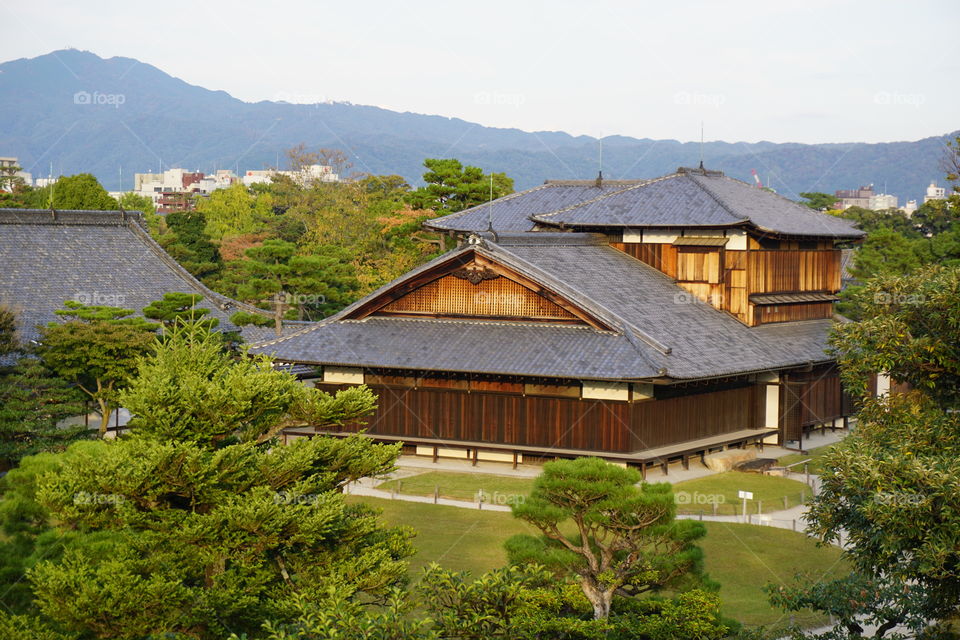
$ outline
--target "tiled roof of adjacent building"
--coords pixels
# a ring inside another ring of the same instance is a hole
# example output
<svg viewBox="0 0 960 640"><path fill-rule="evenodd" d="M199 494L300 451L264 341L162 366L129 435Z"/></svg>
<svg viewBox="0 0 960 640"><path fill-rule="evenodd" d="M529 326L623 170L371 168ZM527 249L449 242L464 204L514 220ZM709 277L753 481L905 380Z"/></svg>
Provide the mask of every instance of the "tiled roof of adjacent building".
<svg viewBox="0 0 960 640"><path fill-rule="evenodd" d="M473 232L487 231L490 226L497 232L521 232L533 230L535 224L530 217L537 214L550 212L617 192L627 187L635 185L640 181L602 181L600 186L593 180L585 181L548 181L544 184L524 191L515 193L463 211L427 221L425 227L440 231Z"/></svg>
<svg viewBox="0 0 960 640"><path fill-rule="evenodd" d="M199 304L220 320L220 327L235 330L228 317L238 310L265 313L252 307L217 294L200 283L154 242L142 225L142 215L137 212L105 211L63 211L16 209L0 209L0 303L11 306L17 314L21 342L37 338L37 328L57 319L54 311L62 308L65 300L129 308L137 311L169 292L199 293L205 297ZM263 340L272 329L245 328L244 333L248 340Z"/></svg>
<svg viewBox="0 0 960 640"><path fill-rule="evenodd" d="M537 227L554 227L584 230L608 228L677 227L736 227L753 228L759 232L790 236L854 239L865 235L849 221L815 211L776 194L725 176L719 171L680 168L676 173L650 180L603 182L588 181L547 183L452 215L427 221L426 226L433 229L466 232L484 231L491 227L497 232L530 231Z"/></svg>
<svg viewBox="0 0 960 640"><path fill-rule="evenodd" d="M666 275L603 243L601 235L529 233L485 235L479 244L463 246L415 270L327 320L292 335L255 344L252 351L272 354L283 361L421 370L476 372L504 375L613 380L658 378L693 379L728 376L828 361L825 351L830 319L746 327L734 317L690 296ZM374 315L358 320L349 318L353 310L402 281L471 250L528 277L603 321L612 331L586 327L478 320L401 318Z"/></svg>

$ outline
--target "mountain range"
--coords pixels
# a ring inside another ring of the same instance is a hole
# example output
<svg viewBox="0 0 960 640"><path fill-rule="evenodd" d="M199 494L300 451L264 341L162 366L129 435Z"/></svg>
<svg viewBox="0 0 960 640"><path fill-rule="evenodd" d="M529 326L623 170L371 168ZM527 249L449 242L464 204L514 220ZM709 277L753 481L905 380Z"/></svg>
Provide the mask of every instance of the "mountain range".
<svg viewBox="0 0 960 640"><path fill-rule="evenodd" d="M225 93L191 85L148 64L127 57L102 58L89 52L70 49L0 64L0 156L16 156L33 177L91 172L110 190L132 189L134 173L177 167L210 172L218 168L259 169L282 163L284 151L298 144L341 149L349 155L355 170L378 174L400 174L413 184L419 183L424 157L450 157L513 177L519 190L550 179L588 179L598 175L599 140L560 132L533 132L484 126L455 118L395 111L347 103L294 104L283 102L244 102ZM812 144L760 142L684 142L609 135L602 140L603 175L607 178L648 178L670 173L679 166L695 166L702 156L705 165L746 181L755 169L762 181L790 199L805 191L828 191L874 183L877 190L898 195L902 206L907 199L920 199L931 180L943 184L943 143L958 133L905 142Z"/></svg>

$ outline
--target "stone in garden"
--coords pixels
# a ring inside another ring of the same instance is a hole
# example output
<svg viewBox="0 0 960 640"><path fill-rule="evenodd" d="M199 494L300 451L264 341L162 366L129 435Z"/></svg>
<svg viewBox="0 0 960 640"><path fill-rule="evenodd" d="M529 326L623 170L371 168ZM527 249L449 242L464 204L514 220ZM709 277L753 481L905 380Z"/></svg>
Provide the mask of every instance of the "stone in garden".
<svg viewBox="0 0 960 640"><path fill-rule="evenodd" d="M730 449L725 451L715 453L705 456L704 461L705 465L711 470L720 472L732 470L739 463L757 458L755 449Z"/></svg>

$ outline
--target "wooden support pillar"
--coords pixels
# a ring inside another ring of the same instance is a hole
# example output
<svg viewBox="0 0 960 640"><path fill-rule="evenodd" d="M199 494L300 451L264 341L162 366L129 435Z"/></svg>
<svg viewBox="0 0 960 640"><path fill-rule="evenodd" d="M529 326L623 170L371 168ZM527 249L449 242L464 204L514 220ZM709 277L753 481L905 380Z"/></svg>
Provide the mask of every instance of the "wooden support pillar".
<svg viewBox="0 0 960 640"><path fill-rule="evenodd" d="M682 463L684 471L685 470L689 470L689 457L691 457L687 454L684 454L682 458Z"/></svg>
<svg viewBox="0 0 960 640"><path fill-rule="evenodd" d="M513 451L512 469L517 469L518 465L518 455L517 451Z"/></svg>
<svg viewBox="0 0 960 640"><path fill-rule="evenodd" d="M476 466L478 461L478 448L473 448L472 455L472 466Z"/></svg>
<svg viewBox="0 0 960 640"><path fill-rule="evenodd" d="M433 450L433 463L437 463L438 461L439 456L438 451L438 447L434 445Z"/></svg>

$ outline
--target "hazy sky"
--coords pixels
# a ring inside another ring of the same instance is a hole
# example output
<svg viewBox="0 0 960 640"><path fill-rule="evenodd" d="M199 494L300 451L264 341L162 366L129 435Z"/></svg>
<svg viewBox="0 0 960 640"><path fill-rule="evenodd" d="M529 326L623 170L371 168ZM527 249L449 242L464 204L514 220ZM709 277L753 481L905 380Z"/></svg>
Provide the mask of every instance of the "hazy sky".
<svg viewBox="0 0 960 640"><path fill-rule="evenodd" d="M70 46L105 56L136 57L192 84L225 91L242 100L347 101L398 110L452 116L492 126L589 134L696 140L703 120L707 139L816 142L912 140L960 129L960 13L954 0L846 2L817 0L752 2L525 2L399 2L87 1L19 0L0 4L0 60L35 56Z"/></svg>

